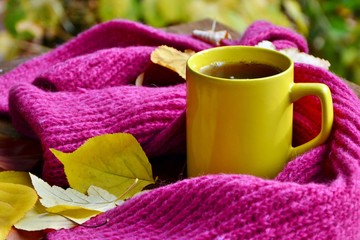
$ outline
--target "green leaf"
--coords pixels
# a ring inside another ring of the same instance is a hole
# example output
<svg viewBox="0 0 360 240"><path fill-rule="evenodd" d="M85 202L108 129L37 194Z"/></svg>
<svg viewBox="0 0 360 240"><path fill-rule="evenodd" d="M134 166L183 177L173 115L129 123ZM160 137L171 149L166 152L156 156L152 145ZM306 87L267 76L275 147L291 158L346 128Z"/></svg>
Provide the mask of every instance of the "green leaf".
<svg viewBox="0 0 360 240"><path fill-rule="evenodd" d="M55 156L63 163L66 176L71 187L83 193L86 192L90 185L94 185L106 190L118 197L123 195L122 199L128 198L141 191L146 186L154 182L151 165L137 140L131 134L121 133L107 134L88 139L85 143L72 153L64 153L54 149L50 149ZM138 179L138 183L129 190L136 179Z"/></svg>

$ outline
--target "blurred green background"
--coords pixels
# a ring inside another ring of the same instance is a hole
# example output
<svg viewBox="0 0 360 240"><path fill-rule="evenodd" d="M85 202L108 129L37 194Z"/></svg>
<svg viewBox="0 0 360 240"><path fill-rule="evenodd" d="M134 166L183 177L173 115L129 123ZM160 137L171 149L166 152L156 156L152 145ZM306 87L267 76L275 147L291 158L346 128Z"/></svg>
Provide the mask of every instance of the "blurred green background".
<svg viewBox="0 0 360 240"><path fill-rule="evenodd" d="M156 27L163 27L171 25L190 22L206 18L212 18L242 33L254 20L264 19L279 25L292 28L307 37L312 55L330 60L331 70L340 76L354 82L360 84L360 0L354 0L225 0L218 1L210 0L4 0L0 1L0 14L1 18L0 29L0 61L8 61L15 58L42 53L68 40L80 32L95 24L116 18L122 18L138 21Z"/></svg>

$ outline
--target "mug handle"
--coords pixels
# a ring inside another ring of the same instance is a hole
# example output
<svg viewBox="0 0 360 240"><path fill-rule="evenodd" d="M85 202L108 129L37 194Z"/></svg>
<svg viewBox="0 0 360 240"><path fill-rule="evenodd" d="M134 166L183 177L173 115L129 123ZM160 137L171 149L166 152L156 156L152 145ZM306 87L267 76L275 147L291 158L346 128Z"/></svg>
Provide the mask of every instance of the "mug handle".
<svg viewBox="0 0 360 240"><path fill-rule="evenodd" d="M291 86L290 95L291 101L294 102L305 96L312 95L316 96L320 99L322 111L322 116L321 131L316 137L309 141L301 145L295 147L291 147L290 156L292 158L305 152L325 142L329 136L332 128L333 120L333 107L331 94L330 90L327 85L320 83L296 83Z"/></svg>

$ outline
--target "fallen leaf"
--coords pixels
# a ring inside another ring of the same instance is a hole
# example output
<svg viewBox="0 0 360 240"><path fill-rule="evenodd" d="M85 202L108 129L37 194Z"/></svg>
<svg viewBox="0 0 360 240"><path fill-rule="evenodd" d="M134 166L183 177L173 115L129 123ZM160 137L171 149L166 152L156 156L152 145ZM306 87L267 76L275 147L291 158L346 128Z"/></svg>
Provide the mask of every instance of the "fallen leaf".
<svg viewBox="0 0 360 240"><path fill-rule="evenodd" d="M319 67L328 70L330 66L330 62L324 59L319 58L309 54L303 52L299 52L299 50L294 48L290 48L288 49L284 49L279 52L281 52L286 55L290 58L295 62L300 63L304 63Z"/></svg>
<svg viewBox="0 0 360 240"><path fill-rule="evenodd" d="M85 143L72 153L64 153L54 149L50 149L55 156L63 163L66 176L71 187L80 192L85 193L89 189L90 185L94 185L103 189L118 197L122 195L121 199L126 199L141 191L146 186L154 182L151 165L137 140L131 134L121 133L109 134L102 135L88 139ZM138 179L138 183L129 190L136 179Z"/></svg>
<svg viewBox="0 0 360 240"><path fill-rule="evenodd" d="M0 185L0 239L5 239L9 232L12 226L24 216L26 212L30 210L35 204L38 198L35 191L31 188L27 186L19 184L1 182Z"/></svg>
<svg viewBox="0 0 360 240"><path fill-rule="evenodd" d="M32 187L31 180L28 172L10 171L3 171L1 172L0 173L0 182L7 183L11 183L24 185L30 187Z"/></svg>
<svg viewBox="0 0 360 240"><path fill-rule="evenodd" d="M326 69L327 70L328 70L330 66L330 62L324 59L319 58L309 54L302 52L295 48L285 48L287 49L282 49L278 51L288 56L293 62L299 63L303 63L308 64ZM272 42L265 40L255 45L258 47L274 50L276 50L275 46Z"/></svg>
<svg viewBox="0 0 360 240"><path fill-rule="evenodd" d="M151 57L151 61L154 63L170 69L176 72L184 79L186 79L186 63L189 57L192 56L195 52L190 50L186 50L185 52L178 51L177 49L163 45L158 47L152 52Z"/></svg>
<svg viewBox="0 0 360 240"><path fill-rule="evenodd" d="M49 207L51 208L46 208L46 211L49 213L57 214L77 224L82 224L87 221L94 216L98 215L102 211L93 210L85 208L75 206L57 205L59 206Z"/></svg>
<svg viewBox="0 0 360 240"><path fill-rule="evenodd" d="M33 185L38 195L39 195L41 204L45 207L47 212L59 214L74 221L79 224L83 223L92 217L102 212L104 212L115 207L124 201L119 201L117 197L104 190L94 186L89 186L88 195L86 195L70 188L64 189L57 186L51 186L41 179L32 174L30 174Z"/></svg>
<svg viewBox="0 0 360 240"><path fill-rule="evenodd" d="M14 226L18 229L29 231L37 231L41 230L50 229L58 230L63 228L67 229L77 225L76 223L69 219L58 214L49 213L43 205L38 201L35 206L29 211L26 214L21 220L17 222Z"/></svg>

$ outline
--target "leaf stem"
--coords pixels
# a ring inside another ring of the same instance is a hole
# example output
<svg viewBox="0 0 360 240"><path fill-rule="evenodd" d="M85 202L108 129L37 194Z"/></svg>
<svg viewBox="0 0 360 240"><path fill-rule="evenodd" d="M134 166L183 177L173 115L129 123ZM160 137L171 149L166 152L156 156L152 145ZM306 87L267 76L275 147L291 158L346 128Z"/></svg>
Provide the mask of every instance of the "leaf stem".
<svg viewBox="0 0 360 240"><path fill-rule="evenodd" d="M136 179L135 179L133 184L129 186L129 188L116 199L119 200L120 200L129 192L135 187L139 180L137 177Z"/></svg>

